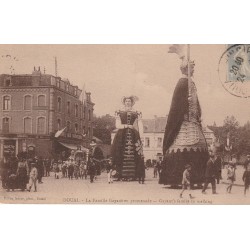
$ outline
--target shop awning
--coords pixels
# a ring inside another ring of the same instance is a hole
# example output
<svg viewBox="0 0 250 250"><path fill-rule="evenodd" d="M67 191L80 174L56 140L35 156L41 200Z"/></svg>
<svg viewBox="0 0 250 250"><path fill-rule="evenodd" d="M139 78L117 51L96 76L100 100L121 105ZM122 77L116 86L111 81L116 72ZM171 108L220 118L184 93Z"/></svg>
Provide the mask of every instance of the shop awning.
<svg viewBox="0 0 250 250"><path fill-rule="evenodd" d="M65 147L70 149L73 150L79 150L79 145L62 142L58 142ZM85 152L86 152L90 151L86 148L82 146L81 145L81 150Z"/></svg>

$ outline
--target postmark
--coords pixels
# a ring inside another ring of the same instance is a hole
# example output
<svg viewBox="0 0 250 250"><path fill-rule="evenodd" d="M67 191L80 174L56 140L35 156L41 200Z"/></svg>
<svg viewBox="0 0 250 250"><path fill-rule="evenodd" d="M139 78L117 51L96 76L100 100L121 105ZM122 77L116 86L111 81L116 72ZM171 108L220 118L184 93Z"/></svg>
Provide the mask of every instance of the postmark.
<svg viewBox="0 0 250 250"><path fill-rule="evenodd" d="M234 96L246 98L250 97L250 45L235 44L237 45L230 45L222 55L219 61L218 70L220 80L224 89Z"/></svg>

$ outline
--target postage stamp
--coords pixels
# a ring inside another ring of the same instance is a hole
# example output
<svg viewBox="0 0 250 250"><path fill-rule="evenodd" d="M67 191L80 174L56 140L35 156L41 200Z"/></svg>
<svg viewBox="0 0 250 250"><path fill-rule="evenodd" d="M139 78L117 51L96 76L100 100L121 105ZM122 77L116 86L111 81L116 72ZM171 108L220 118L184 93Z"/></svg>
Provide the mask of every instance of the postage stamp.
<svg viewBox="0 0 250 250"><path fill-rule="evenodd" d="M238 44L240 45L228 45L228 47L221 57L219 62L219 66L218 70L220 79L223 86L230 94L240 97L245 97L245 98L249 97L250 93L250 82L249 84L250 78L250 45Z"/></svg>

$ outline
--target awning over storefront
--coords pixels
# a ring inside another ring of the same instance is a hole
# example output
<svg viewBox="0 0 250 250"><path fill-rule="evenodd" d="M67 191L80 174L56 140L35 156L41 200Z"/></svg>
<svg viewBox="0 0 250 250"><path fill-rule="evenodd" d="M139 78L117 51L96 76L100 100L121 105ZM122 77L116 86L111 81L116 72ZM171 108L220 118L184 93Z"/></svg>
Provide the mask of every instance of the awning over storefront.
<svg viewBox="0 0 250 250"><path fill-rule="evenodd" d="M73 144L62 142L58 142L65 147L70 149L73 150L79 150L79 146L75 144ZM86 152L90 151L86 148L82 146L81 145L81 150L85 152Z"/></svg>

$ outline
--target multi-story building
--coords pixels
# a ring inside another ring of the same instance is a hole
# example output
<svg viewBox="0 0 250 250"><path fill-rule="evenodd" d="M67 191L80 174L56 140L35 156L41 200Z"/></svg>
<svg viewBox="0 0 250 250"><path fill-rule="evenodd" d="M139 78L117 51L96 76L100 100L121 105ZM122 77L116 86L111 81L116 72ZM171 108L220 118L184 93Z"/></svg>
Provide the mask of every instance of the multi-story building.
<svg viewBox="0 0 250 250"><path fill-rule="evenodd" d="M47 74L42 74L40 68L36 69L30 74L11 75L5 74L0 75L0 158L11 153L16 155L21 152L35 152L36 156L51 157L71 149L75 149L80 146L88 147L93 135L93 124L92 126L94 104L91 100L91 93L83 93L77 86L70 84L69 80L63 80L59 77ZM55 137L55 132L64 129L59 137Z"/></svg>
<svg viewBox="0 0 250 250"><path fill-rule="evenodd" d="M141 138L143 145L143 149L145 160L149 159L153 160L154 159L158 159L156 160L162 159L163 154L162 153L163 141L166 123L167 121L167 117L156 117L155 115L154 119L144 119L142 120L143 126L143 135L142 133Z"/></svg>
<svg viewBox="0 0 250 250"><path fill-rule="evenodd" d="M163 158L163 151L162 153L164 135L165 131L165 127L167 122L167 117L159 117L155 116L154 119L142 119L143 127L143 132L140 136L143 144L143 149L145 160L150 159L158 160ZM206 139L208 145L211 145L215 140L214 132L205 126L203 129L204 135ZM112 133L112 142L115 135L115 133Z"/></svg>

